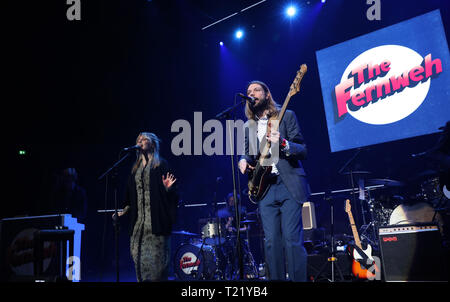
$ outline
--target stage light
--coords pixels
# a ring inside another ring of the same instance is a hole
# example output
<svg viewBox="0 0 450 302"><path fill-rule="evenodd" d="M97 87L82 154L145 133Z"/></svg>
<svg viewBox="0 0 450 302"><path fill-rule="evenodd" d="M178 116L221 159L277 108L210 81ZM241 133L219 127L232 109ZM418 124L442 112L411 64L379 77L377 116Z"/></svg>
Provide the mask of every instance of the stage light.
<svg viewBox="0 0 450 302"><path fill-rule="evenodd" d="M221 40L219 43L220 46L223 46L224 44Z"/></svg>
<svg viewBox="0 0 450 302"><path fill-rule="evenodd" d="M242 38L244 34L242 30L237 30L235 33L235 37L238 39L241 39Z"/></svg>
<svg viewBox="0 0 450 302"><path fill-rule="evenodd" d="M288 17L292 17L295 16L297 12L297 8L296 7L291 5L292 6L287 7L286 10L286 14Z"/></svg>
<svg viewBox="0 0 450 302"><path fill-rule="evenodd" d="M325 3L327 1L325 0L321 0L322 3Z"/></svg>

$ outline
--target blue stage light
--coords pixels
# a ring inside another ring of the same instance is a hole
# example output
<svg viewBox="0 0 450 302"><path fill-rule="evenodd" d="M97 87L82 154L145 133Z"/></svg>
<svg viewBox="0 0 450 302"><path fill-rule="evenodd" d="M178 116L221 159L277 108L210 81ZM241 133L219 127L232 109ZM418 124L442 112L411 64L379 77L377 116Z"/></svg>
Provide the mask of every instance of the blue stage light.
<svg viewBox="0 0 450 302"><path fill-rule="evenodd" d="M292 17L296 15L297 13L297 9L296 7L291 5L292 6L287 7L286 10L286 14L288 17Z"/></svg>
<svg viewBox="0 0 450 302"><path fill-rule="evenodd" d="M237 30L235 33L235 37L238 39L241 39L242 38L244 34L242 30Z"/></svg>
<svg viewBox="0 0 450 302"><path fill-rule="evenodd" d="M221 40L219 43L220 46L223 46L224 44Z"/></svg>

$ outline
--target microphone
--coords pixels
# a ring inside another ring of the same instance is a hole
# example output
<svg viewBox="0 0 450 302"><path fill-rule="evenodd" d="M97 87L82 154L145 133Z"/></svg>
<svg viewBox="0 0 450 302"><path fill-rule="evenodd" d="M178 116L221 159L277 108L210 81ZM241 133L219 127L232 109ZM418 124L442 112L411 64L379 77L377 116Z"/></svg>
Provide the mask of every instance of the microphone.
<svg viewBox="0 0 450 302"><path fill-rule="evenodd" d="M141 146L139 145L134 145L136 146L127 147L122 149L122 151L131 151L139 149L141 149Z"/></svg>
<svg viewBox="0 0 450 302"><path fill-rule="evenodd" d="M238 93L239 96L244 99L248 101L252 104L254 104L256 100L257 99L250 96L247 96L241 93Z"/></svg>

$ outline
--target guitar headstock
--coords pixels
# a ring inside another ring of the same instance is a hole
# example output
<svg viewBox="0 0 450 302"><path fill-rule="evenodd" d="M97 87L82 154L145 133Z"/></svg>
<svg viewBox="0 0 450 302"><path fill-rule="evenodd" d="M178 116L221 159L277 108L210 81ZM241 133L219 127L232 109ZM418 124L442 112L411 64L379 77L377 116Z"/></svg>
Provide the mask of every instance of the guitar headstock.
<svg viewBox="0 0 450 302"><path fill-rule="evenodd" d="M307 71L307 66L306 64L302 64L300 68L297 72L296 76L292 84L291 84L289 92L289 96L293 96L294 95L300 91L300 84L301 82L303 77Z"/></svg>
<svg viewBox="0 0 450 302"><path fill-rule="evenodd" d="M347 213L351 213L351 206L350 201L348 198L346 201L345 208L345 212Z"/></svg>

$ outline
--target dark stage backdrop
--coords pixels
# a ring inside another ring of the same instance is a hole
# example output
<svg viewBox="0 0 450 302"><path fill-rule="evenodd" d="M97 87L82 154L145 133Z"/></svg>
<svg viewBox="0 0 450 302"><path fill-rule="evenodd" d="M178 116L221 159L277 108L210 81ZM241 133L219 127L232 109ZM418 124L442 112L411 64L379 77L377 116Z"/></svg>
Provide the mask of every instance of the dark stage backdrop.
<svg viewBox="0 0 450 302"><path fill-rule="evenodd" d="M171 141L178 133L171 132L172 122L181 119L194 123L194 112L202 112L203 122L214 118L217 113L234 104L236 92L244 92L248 81L258 79L268 84L276 101L282 103L300 65L305 62L309 69L302 82L301 91L291 99L289 109L295 110L308 147L308 158L304 163L312 193L349 188L349 178L337 173L357 150L332 153L330 149L315 52L439 8L448 42L450 4L446 0L415 1L405 0L381 1L381 20L369 21L365 13L369 7L365 1L298 1L299 11L297 18L289 20L284 17L284 1L268 1L203 31L202 27L254 3L254 1L143 1L81 1L81 21L67 21L66 12L70 5L61 0L44 1L8 1L3 19L5 25L2 96L4 165L7 178L3 186L4 196L0 216L41 215L52 211L49 202L51 189L57 172L62 168L73 167L78 170L79 184L86 189L88 197L88 213L82 259L84 280L97 280L114 269L111 217L96 213L98 209L113 208L112 181L96 179L118 159L120 147L133 146L139 131L152 131L162 138L161 153L169 162L177 178L181 198L184 203L211 203L216 195L220 201L232 190L231 158L223 155L208 156L204 155L176 156L171 152ZM363 148L351 168L371 172L370 178L386 178L407 182L415 182L422 172L435 169L437 165L425 157L412 158L411 154L426 151L437 143L439 135L433 134ZM198 233L198 219L209 214L207 206L180 213L176 228ZM134 270L129 253L126 218L121 229L121 268L133 278ZM336 200L337 232L350 234L344 209L344 200L339 196ZM328 204L315 196L319 226L329 228ZM134 157L119 167L117 180L120 200ZM244 38L238 41L232 36L238 26L245 30ZM235 119L245 119L242 107L235 111ZM251 210L257 209L243 195L243 202ZM240 176L240 189L246 189L246 178ZM175 239L174 251L182 240ZM26 155L20 155L18 150L26 150ZM218 176L224 179L216 185Z"/></svg>

